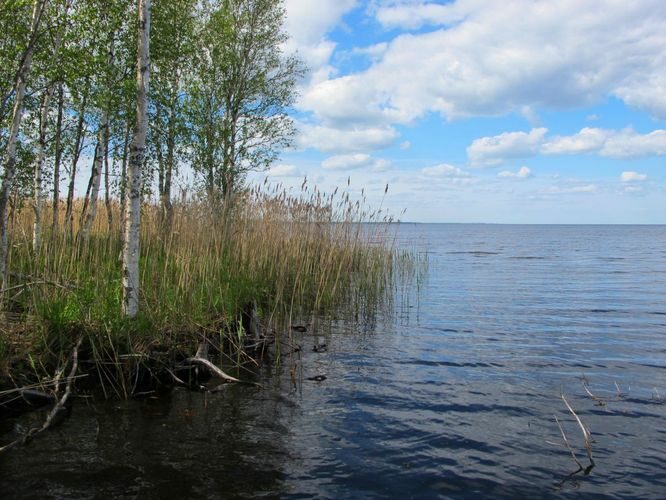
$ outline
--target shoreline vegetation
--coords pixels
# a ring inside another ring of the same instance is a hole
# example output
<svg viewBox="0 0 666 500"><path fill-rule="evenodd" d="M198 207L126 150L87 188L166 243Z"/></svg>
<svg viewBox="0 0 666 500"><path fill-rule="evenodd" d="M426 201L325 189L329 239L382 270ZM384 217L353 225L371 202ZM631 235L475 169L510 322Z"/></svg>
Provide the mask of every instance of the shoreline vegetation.
<svg viewBox="0 0 666 500"><path fill-rule="evenodd" d="M248 172L268 170L295 141L297 127L291 114L299 82L307 72L299 56L285 53L284 0L177 0L153 3L149 0L32 0L11 3L0 9L0 318L0 413L12 405L53 404L45 425L23 436L25 440L48 428L64 407L75 386L100 389L105 397L126 398L176 383L201 390L197 372L237 383L252 377L243 369L268 352L274 360L295 349L288 332L305 327L299 321L343 313L353 318L372 318L381 307L391 307L395 292L414 267L411 255L396 250L391 216L367 210L363 190L358 202L346 192L326 194L304 181L299 192L276 186L247 187ZM85 197L76 190L85 166L90 172Z"/></svg>
<svg viewBox="0 0 666 500"><path fill-rule="evenodd" d="M397 285L396 273L409 273L415 263L412 256L395 248L395 223L380 211L368 213L361 202L352 202L347 194L327 195L304 185L297 197L280 188L253 188L237 196L235 203L216 209L204 202L189 200L174 204L171 221L165 221L158 205L147 203L142 207L140 313L132 319L121 315L121 239L117 205L111 205L110 217L97 217L89 233L82 232L81 202L76 204L74 225L58 224L59 229L46 232L37 253L31 247L31 213L28 208L18 209L10 216L12 250L10 256L10 278L2 298L3 331L0 337L0 364L4 388L50 391L66 383L63 373L71 362L72 347L78 343L79 374L87 374L85 386L99 388L106 397L126 398L157 387L184 384L183 368L189 368L208 351L225 365L237 368L253 363L267 351L278 361L282 353L297 348L291 344L291 328L300 329L299 319L341 314L354 318L374 317L381 308L391 308Z"/></svg>

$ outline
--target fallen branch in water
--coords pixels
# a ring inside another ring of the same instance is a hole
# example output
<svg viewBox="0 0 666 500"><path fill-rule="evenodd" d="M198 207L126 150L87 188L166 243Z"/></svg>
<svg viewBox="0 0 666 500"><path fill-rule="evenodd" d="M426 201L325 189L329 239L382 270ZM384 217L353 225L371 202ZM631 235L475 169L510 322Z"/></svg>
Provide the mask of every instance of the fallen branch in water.
<svg viewBox="0 0 666 500"><path fill-rule="evenodd" d="M614 384L617 390L616 397L619 401L621 399L626 395L624 394L623 394L619 386L615 380Z"/></svg>
<svg viewBox="0 0 666 500"><path fill-rule="evenodd" d="M588 385L587 381L588 380L584 378L582 384L587 394L594 400L596 405L599 406L606 406L606 401L592 393Z"/></svg>
<svg viewBox="0 0 666 500"><path fill-rule="evenodd" d="M242 381L227 374L207 359L200 357L194 356L185 360L186 363L193 364L198 364L204 366L214 374L221 378L230 382L240 382Z"/></svg>
<svg viewBox="0 0 666 500"><path fill-rule="evenodd" d="M213 374L226 381L231 382L252 385L261 387L261 385L253 382L243 381L227 374L223 370L207 359L208 346L205 342L200 344L195 355L195 356L185 359L183 363L192 365L197 364L205 367Z"/></svg>
<svg viewBox="0 0 666 500"><path fill-rule="evenodd" d="M202 385L189 384L184 381L180 378L171 370L167 368L166 369L166 370L171 376L174 381L178 384L191 389L191 388L195 388L198 390L202 391L206 391L206 387Z"/></svg>
<svg viewBox="0 0 666 500"><path fill-rule="evenodd" d="M52 426L56 416L65 406L71 394L78 367L78 351L84 337L80 337L75 346L72 352L72 367L67 378L65 391L60 399L54 406L47 416L46 420L41 427L31 429L22 437L0 448L0 453L10 449L19 444L25 444L39 434L45 431Z"/></svg>
<svg viewBox="0 0 666 500"><path fill-rule="evenodd" d="M580 461L577 458L573 449L570 445L566 435L562 426L556 415L555 420L558 426L562 436L563 440L573 459L578 466L580 468L571 474L575 474L585 469L584 468Z"/></svg>
<svg viewBox="0 0 666 500"><path fill-rule="evenodd" d="M564 395L565 394L561 394L561 398L572 415L573 415L581 430L584 438L584 444L588 459L590 463L587 468L584 468L580 462L576 457L569 443L565 433L559 421L556 416L556 421L559 427L565 443L576 463L580 468L571 474L573 475L581 471L587 476L596 465L592 456L591 433L574 410Z"/></svg>

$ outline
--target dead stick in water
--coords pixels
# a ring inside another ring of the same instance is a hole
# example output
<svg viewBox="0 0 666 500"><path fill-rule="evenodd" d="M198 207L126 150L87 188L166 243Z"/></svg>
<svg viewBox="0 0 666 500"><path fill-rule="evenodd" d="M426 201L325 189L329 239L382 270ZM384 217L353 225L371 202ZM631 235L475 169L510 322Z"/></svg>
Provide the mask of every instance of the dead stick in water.
<svg viewBox="0 0 666 500"><path fill-rule="evenodd" d="M195 364L199 364L204 366L214 374L223 379L230 382L252 385L260 387L262 386L258 383L243 381L227 374L213 363L201 355L206 355L208 349L206 343L200 344L194 357L187 358L184 363Z"/></svg>
<svg viewBox="0 0 666 500"><path fill-rule="evenodd" d="M578 465L579 469L572 474L575 474L580 471L584 470L584 468L576 456L575 453L569 443L563 428L558 418L555 416L556 423L557 423L559 428L565 444L571 455L576 464Z"/></svg>
<svg viewBox="0 0 666 500"><path fill-rule="evenodd" d="M563 394L560 395L565 404L576 420L583 434L585 446L590 464L585 470L587 474L595 465L595 463L592 457L591 440L591 434L589 430L582 421L573 409Z"/></svg>
<svg viewBox="0 0 666 500"><path fill-rule="evenodd" d="M37 435L45 431L52 425L57 413L63 409L71 394L73 385L78 367L78 351L84 337L80 337L72 352L72 367L67 378L66 387L64 394L49 413L43 425L38 428L33 428L24 436L0 448L0 453L12 448L20 443L26 443Z"/></svg>
<svg viewBox="0 0 666 500"><path fill-rule="evenodd" d="M185 361L190 364L199 364L204 366L216 375L225 380L232 382L240 382L242 381L227 374L208 360L204 358L196 357L197 356L186 359Z"/></svg>
<svg viewBox="0 0 666 500"><path fill-rule="evenodd" d="M586 381L584 379L583 384L584 389L589 396L595 401L598 406L606 406L606 402L601 398L592 393Z"/></svg>

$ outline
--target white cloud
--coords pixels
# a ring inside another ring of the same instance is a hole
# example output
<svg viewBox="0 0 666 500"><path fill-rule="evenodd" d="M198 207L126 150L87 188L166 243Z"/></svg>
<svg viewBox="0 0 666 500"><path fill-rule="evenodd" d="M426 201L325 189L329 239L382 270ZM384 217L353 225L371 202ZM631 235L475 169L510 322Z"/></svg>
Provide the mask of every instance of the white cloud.
<svg viewBox="0 0 666 500"><path fill-rule="evenodd" d="M416 4L387 6L378 9L376 15L378 22L387 28L417 29L425 25L444 25L461 20L463 13L457 4L442 5L429 2L421 2Z"/></svg>
<svg viewBox="0 0 666 500"><path fill-rule="evenodd" d="M362 168L366 168L375 171L384 171L388 169L391 163L383 159L376 159L367 154L351 154L349 155L339 155L328 158L322 162L322 168L328 170L349 170Z"/></svg>
<svg viewBox="0 0 666 500"><path fill-rule="evenodd" d="M498 173L498 177L503 178L507 178L526 179L531 177L532 173L530 169L526 166L522 166L517 172L505 171Z"/></svg>
<svg viewBox="0 0 666 500"><path fill-rule="evenodd" d="M591 128L585 127L577 134L570 136L558 136L545 143L540 151L545 154L578 154L601 150L609 135L609 131L596 128Z"/></svg>
<svg viewBox="0 0 666 500"><path fill-rule="evenodd" d="M615 158L634 158L644 156L661 156L666 155L666 130L656 130L647 134L643 135L637 133L631 129L625 129L616 134L612 134L605 143L600 152L600 155Z"/></svg>
<svg viewBox="0 0 666 500"><path fill-rule="evenodd" d="M388 43L383 42L365 47L356 47L351 50L352 55L358 55L368 57L374 60L376 60L383 56L388 48Z"/></svg>
<svg viewBox="0 0 666 500"><path fill-rule="evenodd" d="M341 129L331 127L306 124L299 124L300 133L297 138L297 146L301 148L315 148L326 153L345 153L368 152L389 147L396 141L398 134L394 128L388 126L380 127Z"/></svg>
<svg viewBox="0 0 666 500"><path fill-rule="evenodd" d="M285 0L284 6L286 11L286 17L285 28L291 37L287 42L284 49L287 53L298 52L301 57L311 69L314 74L326 67L335 48L336 44L327 38L326 34L339 22L343 15L356 6L356 0Z"/></svg>
<svg viewBox="0 0 666 500"><path fill-rule="evenodd" d="M647 180L647 175L633 171L625 171L621 173L620 179L623 183L640 182Z"/></svg>
<svg viewBox="0 0 666 500"><path fill-rule="evenodd" d="M302 177L305 175L304 172L300 171L296 166L287 164L279 164L270 168L266 173L267 176L272 177Z"/></svg>
<svg viewBox="0 0 666 500"><path fill-rule="evenodd" d="M384 26L417 27L424 24L448 26L424 33L404 34L393 38L379 61L365 71L319 82L304 90L300 106L327 123L347 123L358 120L374 123L409 123L431 111L450 117L497 115L528 109L565 109L582 106L613 96L662 118L666 117L666 5L663 0L582 2L578 0L514 0L502 3L502 8L490 8L485 0L459 0L445 5L428 2L399 3L377 9L377 18Z"/></svg>
<svg viewBox="0 0 666 500"><path fill-rule="evenodd" d="M585 127L575 134L567 136L546 137L547 129L537 128L529 132L506 132L495 136L476 139L467 149L469 159L472 166L497 165L508 159L529 157L538 154L552 155L594 153L600 156L618 159L626 159L647 156L666 156L666 130L656 130L646 134L639 134L630 128L619 130L605 129Z"/></svg>
<svg viewBox="0 0 666 500"><path fill-rule="evenodd" d="M472 144L467 148L467 153L471 163L473 166L494 165L501 163L504 159L525 157L537 154L544 140L547 129L543 128L537 128L527 132L507 132L491 137L485 137L474 140Z"/></svg>
<svg viewBox="0 0 666 500"><path fill-rule="evenodd" d="M634 158L644 156L661 156L666 155L666 130L656 130L646 134L639 134L630 128L618 131L614 130L593 128L583 128L580 132L571 136L557 137L545 143L542 148L543 154L575 154L591 152L596 152L601 156L621 159Z"/></svg>
<svg viewBox="0 0 666 500"><path fill-rule="evenodd" d="M455 166L447 164L441 164L436 166L426 167L421 170L424 175L428 177L441 178L469 178L470 174Z"/></svg>
<svg viewBox="0 0 666 500"><path fill-rule="evenodd" d="M595 184L581 184L583 185L564 186L566 187L558 186L552 186L548 188L547 193L552 194L577 194L594 193L598 191L598 186Z"/></svg>

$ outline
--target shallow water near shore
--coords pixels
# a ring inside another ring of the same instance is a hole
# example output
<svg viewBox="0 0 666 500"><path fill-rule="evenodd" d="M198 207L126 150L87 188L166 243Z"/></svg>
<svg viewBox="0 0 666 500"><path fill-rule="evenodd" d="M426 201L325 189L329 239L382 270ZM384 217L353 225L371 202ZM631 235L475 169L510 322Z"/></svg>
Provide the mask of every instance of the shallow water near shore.
<svg viewBox="0 0 666 500"><path fill-rule="evenodd" d="M218 393L205 395L181 390L141 401L105 402L77 399L70 418L33 442L0 457L0 497L81 498L128 498L314 497L326 498L597 497L661 498L666 490L666 241L666 226L525 226L403 224L398 239L409 248L429 254L429 273L417 292L397 298L396 315L366 322L324 321L294 341L304 346L300 357L285 358L281 366L263 365L256 378L264 388L228 384ZM580 462L588 464L581 431L559 395L563 394L591 432L594 466L589 475L571 473L577 469L554 419L557 415ZM0 423L2 443L15 437L13 426L42 422L39 412L22 419ZM327 344L325 352L312 352L320 336ZM321 374L325 380L308 380Z"/></svg>

